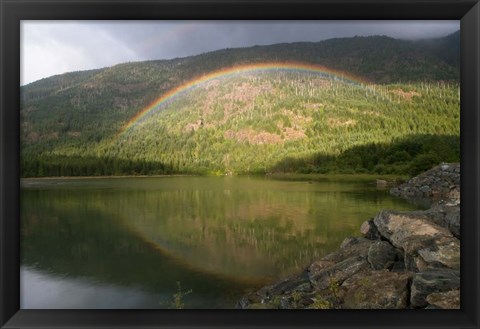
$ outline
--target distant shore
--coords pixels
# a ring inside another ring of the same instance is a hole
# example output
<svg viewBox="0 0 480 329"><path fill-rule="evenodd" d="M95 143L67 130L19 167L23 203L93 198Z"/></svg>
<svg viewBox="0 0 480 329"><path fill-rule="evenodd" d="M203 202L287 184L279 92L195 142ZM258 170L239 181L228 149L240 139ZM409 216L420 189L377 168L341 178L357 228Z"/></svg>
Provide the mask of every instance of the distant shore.
<svg viewBox="0 0 480 329"><path fill-rule="evenodd" d="M58 180L63 179L68 180L73 179L71 180L78 179L100 179L123 178L150 178L173 177L179 177L198 176L200 175L186 174L174 174L170 175L122 175L116 176L118 175L104 176L60 176L38 177L28 177L20 178L20 180L30 181L37 180Z"/></svg>
<svg viewBox="0 0 480 329"><path fill-rule="evenodd" d="M248 176L257 177L268 177L277 179L296 180L312 180L335 179L340 179L360 181L370 181L374 184L376 180L384 180L390 182L403 182L407 180L409 176L401 175L361 174L339 174L335 173L329 174L310 174L288 173L268 173L266 174L250 174L228 175L190 174L174 174L152 175L124 175L92 176L58 176L36 177L22 177L21 180L29 181L38 180L54 180L63 179L67 180L72 179L100 179L123 178L150 178L173 177L233 177L237 176L242 177Z"/></svg>

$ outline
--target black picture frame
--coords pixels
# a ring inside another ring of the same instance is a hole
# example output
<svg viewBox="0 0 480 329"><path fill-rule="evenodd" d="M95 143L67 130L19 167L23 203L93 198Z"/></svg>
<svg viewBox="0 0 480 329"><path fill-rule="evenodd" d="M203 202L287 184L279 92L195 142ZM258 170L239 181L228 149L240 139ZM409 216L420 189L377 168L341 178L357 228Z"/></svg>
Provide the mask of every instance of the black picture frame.
<svg viewBox="0 0 480 329"><path fill-rule="evenodd" d="M295 328L309 327L330 328L479 328L479 289L479 178L480 160L479 156L480 52L480 5L477 0L384 0L302 0L298 1L234 0L196 0L163 1L159 0L98 0L0 0L1 46L0 176L0 328L195 328L199 327L222 328L260 328L264 327ZM461 216L462 221L461 232L461 310L401 310L326 310L322 311L302 310L65 310L20 310L19 271L19 184L20 22L20 20L61 20L190 19L334 19L350 20L461 19L461 189L462 193Z"/></svg>

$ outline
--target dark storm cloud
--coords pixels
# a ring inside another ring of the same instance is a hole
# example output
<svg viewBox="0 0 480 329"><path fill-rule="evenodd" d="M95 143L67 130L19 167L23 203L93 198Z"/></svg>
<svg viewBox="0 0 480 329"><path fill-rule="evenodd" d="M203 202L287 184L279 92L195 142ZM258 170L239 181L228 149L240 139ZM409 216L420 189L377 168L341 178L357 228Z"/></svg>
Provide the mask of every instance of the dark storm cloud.
<svg viewBox="0 0 480 329"><path fill-rule="evenodd" d="M193 55L224 48L245 47L255 45L265 45L285 42L308 41L314 42L337 37L343 37L375 35L384 35L404 39L415 39L445 36L459 29L459 21L287 21L136 21L130 22L120 21L116 22L22 21L22 84L47 76L64 72L108 66L123 62L157 59L167 59Z"/></svg>
<svg viewBox="0 0 480 329"><path fill-rule="evenodd" d="M257 45L265 45L284 42L307 41L315 42L331 38L374 35L384 35L404 39L417 39L444 36L459 29L459 23L455 21L440 22L436 21L401 22L397 21L372 21L368 22L354 21L341 22L335 21L297 21L283 22L279 21L257 22L236 21L220 22L147 22L136 22L129 26L121 26L121 23L115 24L106 24L104 28L115 38L122 38L139 57L147 59L169 58L187 56L223 48L242 47Z"/></svg>

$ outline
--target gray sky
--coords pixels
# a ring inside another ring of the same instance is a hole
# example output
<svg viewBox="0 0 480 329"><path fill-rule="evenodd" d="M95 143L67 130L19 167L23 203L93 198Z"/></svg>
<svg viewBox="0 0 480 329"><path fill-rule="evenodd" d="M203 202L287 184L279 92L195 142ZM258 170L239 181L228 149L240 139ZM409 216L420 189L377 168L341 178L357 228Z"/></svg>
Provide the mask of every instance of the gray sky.
<svg viewBox="0 0 480 329"><path fill-rule="evenodd" d="M21 85L54 75L63 73L111 66L119 63L157 59L167 59L198 54L219 49L300 41L319 41L331 38L374 35L384 35L404 39L417 39L444 36L454 32L460 28L460 21L282 21L124 21L27 21L21 22Z"/></svg>

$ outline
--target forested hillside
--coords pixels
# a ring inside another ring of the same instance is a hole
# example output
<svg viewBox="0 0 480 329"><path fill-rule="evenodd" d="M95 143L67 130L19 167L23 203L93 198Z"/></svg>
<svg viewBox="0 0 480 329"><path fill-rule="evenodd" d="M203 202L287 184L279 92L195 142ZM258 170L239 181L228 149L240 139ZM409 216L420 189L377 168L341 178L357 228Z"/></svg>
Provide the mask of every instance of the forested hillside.
<svg viewBox="0 0 480 329"><path fill-rule="evenodd" d="M230 174L284 172L358 172L414 174L439 161L459 161L459 53L454 46L460 40L453 35L442 39L411 42L382 37L359 37L329 40L316 43L298 43L223 50L185 58L124 64L98 70L75 72L40 80L21 88L21 137L22 173L23 177L40 176L151 174L190 173L211 174ZM134 122L133 118L162 96L199 77L227 68L266 63L300 63L328 68L327 74L294 68L296 64L287 69L241 71L235 74L222 75L194 84L153 109L148 116Z"/></svg>

